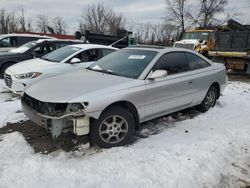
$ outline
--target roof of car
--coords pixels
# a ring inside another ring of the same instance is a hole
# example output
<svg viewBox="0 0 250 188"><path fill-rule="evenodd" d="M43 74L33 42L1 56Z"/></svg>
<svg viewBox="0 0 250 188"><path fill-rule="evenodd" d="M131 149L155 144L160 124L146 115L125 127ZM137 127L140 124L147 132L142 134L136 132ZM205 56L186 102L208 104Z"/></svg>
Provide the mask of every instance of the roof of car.
<svg viewBox="0 0 250 188"><path fill-rule="evenodd" d="M72 42L79 43L83 43L83 41L81 40L77 40L63 39L51 38L53 39L40 39L35 42L37 43L41 43L46 41L51 42Z"/></svg>
<svg viewBox="0 0 250 188"><path fill-rule="evenodd" d="M175 47L163 46L143 45L135 45L133 46L128 47L125 49L131 49L144 50L148 50L160 52L162 53L169 52L179 51L190 52L194 53L194 51L189 49Z"/></svg>
<svg viewBox="0 0 250 188"><path fill-rule="evenodd" d="M151 48L156 49L162 49L166 48L166 46L162 46L152 45L132 45L127 48L148 48L146 49L150 48L153 49Z"/></svg>
<svg viewBox="0 0 250 188"><path fill-rule="evenodd" d="M74 44L69 46L74 46L75 47L87 49L90 48L102 48L113 49L117 49L117 48L110 46L105 45L93 44L89 44L86 43L82 44Z"/></svg>
<svg viewBox="0 0 250 188"><path fill-rule="evenodd" d="M0 35L0 36L7 37L12 37L10 36L17 37L32 37L45 38L49 38L54 39L54 37L52 37L44 35L29 34L14 33L10 33L12 34L6 34Z"/></svg>

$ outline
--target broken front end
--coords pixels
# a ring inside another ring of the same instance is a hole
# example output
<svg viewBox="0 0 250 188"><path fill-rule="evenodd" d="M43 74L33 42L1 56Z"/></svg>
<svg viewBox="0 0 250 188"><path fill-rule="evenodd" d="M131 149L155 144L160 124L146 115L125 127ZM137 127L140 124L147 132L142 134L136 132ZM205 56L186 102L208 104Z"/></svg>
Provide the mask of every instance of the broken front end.
<svg viewBox="0 0 250 188"><path fill-rule="evenodd" d="M87 135L89 132L89 126L90 122L89 118L85 113L85 109L88 105L88 103L55 103L43 102L36 99L24 93L21 99L22 107L23 111L28 118L33 122L43 127L51 133L53 138L60 136L63 131L71 131L77 135Z"/></svg>

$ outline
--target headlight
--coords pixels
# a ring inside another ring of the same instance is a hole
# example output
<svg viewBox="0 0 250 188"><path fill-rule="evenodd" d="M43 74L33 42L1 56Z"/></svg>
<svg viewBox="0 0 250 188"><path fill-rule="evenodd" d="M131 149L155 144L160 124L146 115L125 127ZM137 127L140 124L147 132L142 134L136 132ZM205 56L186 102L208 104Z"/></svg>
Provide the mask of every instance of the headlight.
<svg viewBox="0 0 250 188"><path fill-rule="evenodd" d="M68 104L66 111L69 112L84 112L86 108L89 104L89 102L83 102L81 103L72 103Z"/></svg>
<svg viewBox="0 0 250 188"><path fill-rule="evenodd" d="M14 76L18 79L33 78L35 78L41 75L43 73L37 72L30 72L28 73L18 74Z"/></svg>
<svg viewBox="0 0 250 188"><path fill-rule="evenodd" d="M70 112L75 112L79 111L84 110L84 106L80 103L71 103L73 104L69 104L68 109Z"/></svg>

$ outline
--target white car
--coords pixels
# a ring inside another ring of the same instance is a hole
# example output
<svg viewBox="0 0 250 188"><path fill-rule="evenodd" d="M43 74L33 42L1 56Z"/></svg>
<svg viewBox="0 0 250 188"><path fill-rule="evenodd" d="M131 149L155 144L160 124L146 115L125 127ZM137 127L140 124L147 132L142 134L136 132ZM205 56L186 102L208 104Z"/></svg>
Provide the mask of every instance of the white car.
<svg viewBox="0 0 250 188"><path fill-rule="evenodd" d="M59 74L69 72L87 67L99 59L117 50L117 49L110 46L99 45L91 44L77 44L75 45L71 45L61 48L50 53L46 55L41 58L38 58L21 62L14 65L8 68L5 72L4 78L6 87L14 93L19 94L25 89L25 87L30 85L35 82L39 80Z"/></svg>
<svg viewBox="0 0 250 188"><path fill-rule="evenodd" d="M6 52L8 51L16 48L31 41L35 41L39 39L52 39L55 37L50 37L45 35L43 36L35 34L25 34L17 33L14 33L10 34L6 34L0 35L0 52Z"/></svg>

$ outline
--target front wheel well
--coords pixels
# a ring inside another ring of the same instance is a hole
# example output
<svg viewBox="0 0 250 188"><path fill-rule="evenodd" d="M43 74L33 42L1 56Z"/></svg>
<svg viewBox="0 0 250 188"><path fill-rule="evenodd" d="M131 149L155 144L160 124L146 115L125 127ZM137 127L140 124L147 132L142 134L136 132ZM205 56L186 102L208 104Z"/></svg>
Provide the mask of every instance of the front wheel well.
<svg viewBox="0 0 250 188"><path fill-rule="evenodd" d="M0 65L0 69L1 68L6 65L9 64L14 64L18 62L12 61L7 61L3 63Z"/></svg>
<svg viewBox="0 0 250 188"><path fill-rule="evenodd" d="M16 63L17 62L7 61L9 62L5 62L0 65L0 78L3 78L5 70L10 66Z"/></svg>
<svg viewBox="0 0 250 188"><path fill-rule="evenodd" d="M135 106L135 105L130 102L126 101L119 101L111 104L107 107L105 109L103 112L115 106L119 106L129 111L133 117L135 121L135 126L136 130L139 130L139 115L137 110Z"/></svg>
<svg viewBox="0 0 250 188"><path fill-rule="evenodd" d="M214 82L210 87L214 86L217 90L218 96L217 94L217 99L219 99L220 93L220 85L216 82Z"/></svg>

